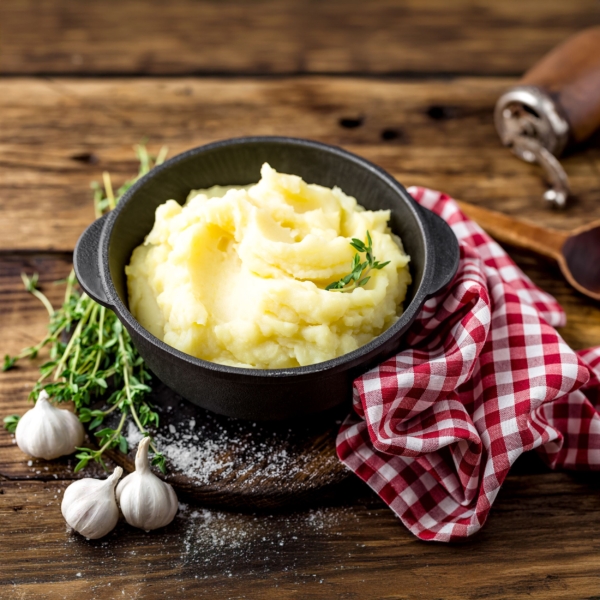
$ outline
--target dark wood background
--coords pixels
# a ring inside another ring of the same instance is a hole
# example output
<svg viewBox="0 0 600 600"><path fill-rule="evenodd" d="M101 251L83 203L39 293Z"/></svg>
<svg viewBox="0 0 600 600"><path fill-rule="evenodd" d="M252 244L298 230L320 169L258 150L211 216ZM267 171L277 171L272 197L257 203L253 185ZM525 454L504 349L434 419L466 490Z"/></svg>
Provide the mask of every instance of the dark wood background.
<svg viewBox="0 0 600 600"><path fill-rule="evenodd" d="M212 140L247 134L295 135L339 144L381 165L406 185L419 184L441 189L455 197L566 230L600 217L600 157L597 138L563 161L578 199L566 213L548 211L540 197L544 188L538 167L520 162L499 144L492 122L493 105L499 94L554 45L579 28L600 23L600 4L597 0L407 1L206 0L73 2L68 0L1 0L0 13L0 352L14 353L42 337L46 311L22 289L19 273L37 271L51 300L58 302L62 291L49 283L68 273L74 242L93 217L89 184L108 169L120 183L137 170L131 146L146 138L151 151L168 144L171 154ZM90 543L68 533L59 512L61 493L73 477L69 460L29 463L4 430L0 434L0 598L185 598L510 599L524 597L541 599L600 598L600 486L595 475L550 472L533 456L522 457L503 487L484 530L462 545L419 543L364 484L351 480L311 506L261 514L220 511L189 503L166 531L147 534L122 525L106 539ZM600 306L569 289L555 265L509 248L519 265L543 288L558 296L570 319L561 333L574 348L600 344ZM0 414L26 411L26 396L36 376L34 364L0 375Z"/></svg>

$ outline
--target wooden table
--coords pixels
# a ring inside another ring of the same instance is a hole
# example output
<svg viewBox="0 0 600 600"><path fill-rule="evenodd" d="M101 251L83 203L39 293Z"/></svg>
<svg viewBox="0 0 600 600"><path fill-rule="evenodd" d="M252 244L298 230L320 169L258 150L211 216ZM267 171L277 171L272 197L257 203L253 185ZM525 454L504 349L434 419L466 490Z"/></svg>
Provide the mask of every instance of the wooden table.
<svg viewBox="0 0 600 600"><path fill-rule="evenodd" d="M165 143L172 154L217 139L250 134L278 134L307 137L343 146L381 165L405 184L420 184L444 190L458 198L567 230L600 216L600 156L597 140L563 161L578 201L565 213L548 211L540 197L543 189L539 168L519 161L500 145L491 120L494 101L530 65L571 32L600 22L600 5L594 0L477 1L413 0L336 0L324 2L299 0L128 2L73 3L68 0L1 0L0 13L0 313L3 353L14 353L43 336L47 313L22 287L19 272L38 272L51 300L58 303L61 291L49 283L67 274L75 241L93 217L89 183L109 169L118 183L136 172L131 146L146 138L152 152ZM73 477L69 460L29 463L4 430L0 434L0 598L288 598L425 599L600 598L600 486L596 476L548 471L534 455L521 458L508 478L482 532L462 545L426 544L415 539L372 492L355 480L306 509L268 514L231 513L189 504L166 531L148 534L120 525L111 537L91 543L67 532L59 510L61 493ZM510 249L512 256L533 280L558 298L568 313L568 325L560 332L575 349L600 344L600 306L569 289L555 265ZM0 375L0 414L24 413L27 394L36 376L35 363Z"/></svg>

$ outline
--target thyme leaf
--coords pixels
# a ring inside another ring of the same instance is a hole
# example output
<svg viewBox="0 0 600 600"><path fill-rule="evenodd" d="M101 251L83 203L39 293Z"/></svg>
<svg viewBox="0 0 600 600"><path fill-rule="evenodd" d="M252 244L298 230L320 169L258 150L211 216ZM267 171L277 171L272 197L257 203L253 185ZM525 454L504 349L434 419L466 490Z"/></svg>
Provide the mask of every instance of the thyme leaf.
<svg viewBox="0 0 600 600"><path fill-rule="evenodd" d="M20 419L20 415L9 415L4 418L3 421L5 429L11 433L15 432L18 422Z"/></svg>
<svg viewBox="0 0 600 600"><path fill-rule="evenodd" d="M390 260L383 263L376 261L373 253L372 240L369 231L366 232L366 243L356 238L352 238L350 245L358 252L354 255L350 273L346 275L337 281L330 284L324 289L328 291L345 292L350 292L359 287L363 287L371 278L369 274L372 270L380 270L390 263ZM361 254L365 254L365 261L362 260Z"/></svg>

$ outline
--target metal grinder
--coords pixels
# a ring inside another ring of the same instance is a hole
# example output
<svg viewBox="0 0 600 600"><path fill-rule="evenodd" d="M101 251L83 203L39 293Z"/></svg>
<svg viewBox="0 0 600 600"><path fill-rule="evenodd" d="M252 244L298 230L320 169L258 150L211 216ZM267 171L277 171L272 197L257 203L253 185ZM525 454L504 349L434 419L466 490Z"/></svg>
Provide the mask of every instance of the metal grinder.
<svg viewBox="0 0 600 600"><path fill-rule="evenodd" d="M600 126L600 27L593 27L579 32L554 49L524 75L519 84L505 92L497 101L494 116L496 128L504 145L520 158L531 163L537 163L543 167L550 185L544 196L545 200L559 208L565 208L570 192L568 178L558 158L566 150L588 139Z"/></svg>

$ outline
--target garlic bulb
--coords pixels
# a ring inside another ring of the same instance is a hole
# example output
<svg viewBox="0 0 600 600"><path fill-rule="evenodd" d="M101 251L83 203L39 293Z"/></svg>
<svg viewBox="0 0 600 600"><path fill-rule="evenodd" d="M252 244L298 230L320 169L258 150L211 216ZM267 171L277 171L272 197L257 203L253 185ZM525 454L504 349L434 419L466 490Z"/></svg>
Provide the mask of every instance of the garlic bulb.
<svg viewBox="0 0 600 600"><path fill-rule="evenodd" d="M17 444L22 451L34 457L48 460L73 453L77 447L83 443L84 431L82 424L75 414L67 410L55 408L50 402L47 392L43 390L39 395L35 406L24 414L19 421L16 428L15 435Z"/></svg>
<svg viewBox="0 0 600 600"><path fill-rule="evenodd" d="M123 472L122 467L116 467L112 475L103 481L91 478L86 478L73 482L65 491L61 506L61 512L68 525L82 535L89 539L97 539L106 535L116 526L119 516L119 510L115 498L115 487Z"/></svg>
<svg viewBox="0 0 600 600"><path fill-rule="evenodd" d="M178 509L178 502L177 497L171 485L163 481L151 472L148 457L148 449L151 439L145 436L139 443L135 460L136 470L123 479L119 484L116 491L117 499L126 521L131 525L148 531L168 525L173 519Z"/></svg>

